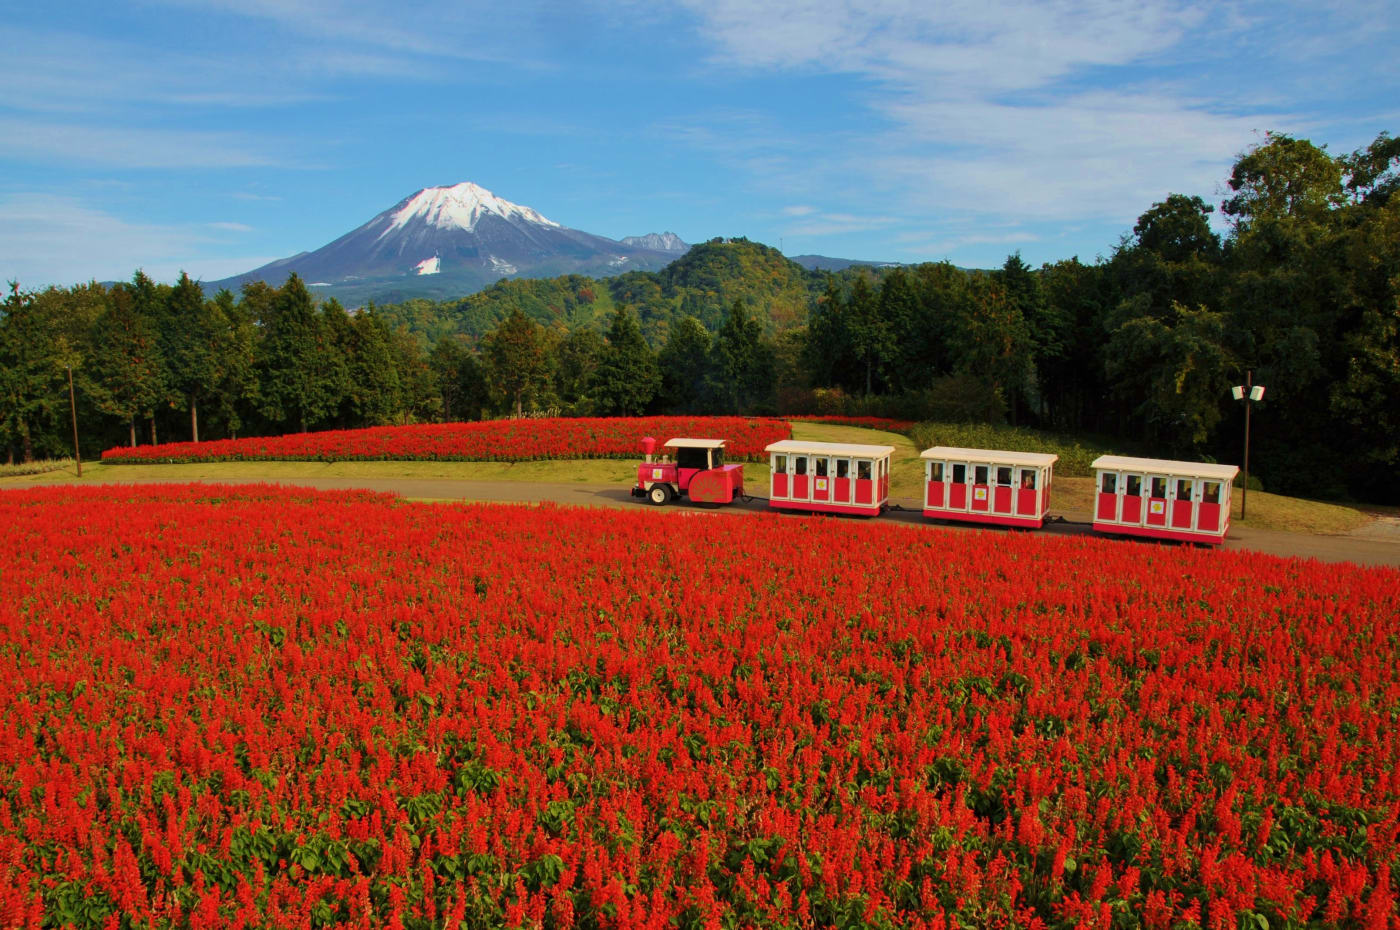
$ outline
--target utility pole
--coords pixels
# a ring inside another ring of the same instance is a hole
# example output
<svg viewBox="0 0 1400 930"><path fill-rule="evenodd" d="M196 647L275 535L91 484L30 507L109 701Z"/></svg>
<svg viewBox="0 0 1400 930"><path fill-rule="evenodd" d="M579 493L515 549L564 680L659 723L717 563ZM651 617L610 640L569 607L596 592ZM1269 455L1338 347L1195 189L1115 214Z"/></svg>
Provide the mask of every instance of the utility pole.
<svg viewBox="0 0 1400 930"><path fill-rule="evenodd" d="M1261 385L1253 385L1251 368L1247 372L1246 384L1242 386L1236 386L1231 389L1234 399L1244 401L1246 409L1243 469L1243 479L1241 505L1241 521L1245 520L1246 512L1249 475L1250 414L1253 402L1260 400L1264 396L1265 388Z"/></svg>
<svg viewBox="0 0 1400 930"><path fill-rule="evenodd" d="M77 476L82 477L82 467L80 454L73 378L71 365L64 365L67 371L70 394L70 409L72 420L74 452Z"/></svg>

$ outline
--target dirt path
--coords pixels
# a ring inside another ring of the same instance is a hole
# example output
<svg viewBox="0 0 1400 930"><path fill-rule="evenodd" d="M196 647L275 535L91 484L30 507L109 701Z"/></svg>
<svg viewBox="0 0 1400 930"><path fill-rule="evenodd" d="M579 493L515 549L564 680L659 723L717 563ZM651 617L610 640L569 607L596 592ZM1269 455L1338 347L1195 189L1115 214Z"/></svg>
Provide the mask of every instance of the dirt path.
<svg viewBox="0 0 1400 930"><path fill-rule="evenodd" d="M631 497L628 488L615 485L599 485L417 478L281 478L274 482L254 479L181 479L213 483L271 483L328 490L363 489L393 493L412 499L552 503L582 506L636 508L649 506ZM1259 551L1275 555L1313 558L1324 561L1400 567L1400 520L1391 518L1395 526L1371 524L1351 535L1309 535L1233 526L1223 548ZM904 509L887 513L886 519L911 525L934 526L969 532L1008 532L1000 529L982 529L954 524L929 522L921 515L917 500L894 500ZM1088 512L1055 512L1069 522L1049 524L1043 532L1070 535L1090 533ZM731 510L756 513L766 508L765 502L756 500L734 505ZM157 479L138 479L121 483L162 483Z"/></svg>

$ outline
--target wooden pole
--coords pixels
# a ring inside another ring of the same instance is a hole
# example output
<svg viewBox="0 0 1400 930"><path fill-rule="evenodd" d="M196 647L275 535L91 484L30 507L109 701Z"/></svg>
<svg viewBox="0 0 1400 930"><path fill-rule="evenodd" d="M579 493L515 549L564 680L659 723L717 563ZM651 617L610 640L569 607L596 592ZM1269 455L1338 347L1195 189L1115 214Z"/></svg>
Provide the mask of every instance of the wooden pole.
<svg viewBox="0 0 1400 930"><path fill-rule="evenodd" d="M1246 415L1243 468L1244 472L1244 479L1242 491L1241 514L1241 521L1244 521L1246 514L1248 485L1249 481L1249 453L1250 431L1250 417L1252 405L1252 369L1247 371L1247 376L1245 390Z"/></svg>
<svg viewBox="0 0 1400 930"><path fill-rule="evenodd" d="M79 445L74 386L71 366L65 366L67 370L70 393L70 410L72 419L74 450L77 476L82 477L82 468Z"/></svg>

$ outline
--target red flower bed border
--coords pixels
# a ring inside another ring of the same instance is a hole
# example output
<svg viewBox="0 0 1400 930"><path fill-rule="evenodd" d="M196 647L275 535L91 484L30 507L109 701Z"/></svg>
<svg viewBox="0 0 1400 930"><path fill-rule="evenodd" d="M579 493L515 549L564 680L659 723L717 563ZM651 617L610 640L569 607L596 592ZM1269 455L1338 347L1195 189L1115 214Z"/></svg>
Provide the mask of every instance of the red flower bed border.
<svg viewBox="0 0 1400 930"><path fill-rule="evenodd" d="M112 448L101 454L103 463L176 463L279 460L302 461L398 460L455 461L518 461L595 458L638 458L641 438L649 435L661 442L680 436L728 439L727 454L733 460L764 460L766 444L791 437L791 429L785 421L771 418L718 417L643 417L639 418L547 418L381 427L202 442Z"/></svg>

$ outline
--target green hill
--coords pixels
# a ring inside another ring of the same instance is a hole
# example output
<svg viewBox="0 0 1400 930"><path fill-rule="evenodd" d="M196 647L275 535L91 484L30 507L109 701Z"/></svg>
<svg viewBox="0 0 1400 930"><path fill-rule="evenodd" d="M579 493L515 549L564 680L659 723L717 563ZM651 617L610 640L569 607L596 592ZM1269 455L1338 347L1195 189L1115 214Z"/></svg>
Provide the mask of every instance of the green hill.
<svg viewBox="0 0 1400 930"><path fill-rule="evenodd" d="M591 327L602 330L616 305L627 305L636 312L648 341L655 346L663 342L673 322L685 315L693 315L712 331L719 329L732 302L741 299L770 335L806 324L809 303L825 287L826 273L804 269L769 246L741 239L715 239L692 247L686 254L658 272L632 272L605 279L574 275L545 279L505 279L482 291L460 299L439 301L418 298L377 307L391 327L403 326L430 344L446 335L460 334L475 342L516 308L541 324L568 330Z"/></svg>

